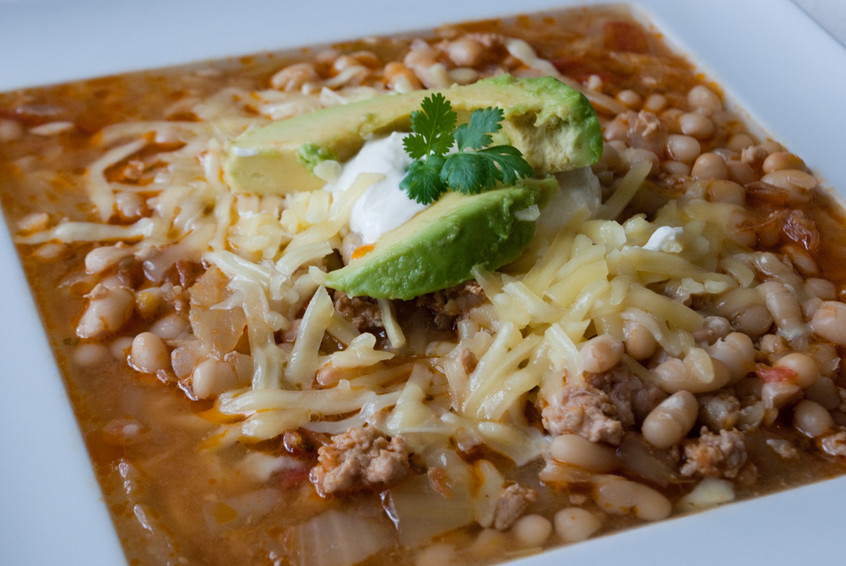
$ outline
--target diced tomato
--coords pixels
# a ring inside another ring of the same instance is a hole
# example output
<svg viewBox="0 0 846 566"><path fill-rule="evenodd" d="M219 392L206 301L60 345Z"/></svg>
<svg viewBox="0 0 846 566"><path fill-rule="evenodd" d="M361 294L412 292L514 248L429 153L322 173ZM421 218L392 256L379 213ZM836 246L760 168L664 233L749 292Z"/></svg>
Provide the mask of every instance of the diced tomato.
<svg viewBox="0 0 846 566"><path fill-rule="evenodd" d="M787 367L775 367L760 363L756 365L756 373L763 382L768 383L777 382L790 383L794 383L797 377L797 373L793 370Z"/></svg>

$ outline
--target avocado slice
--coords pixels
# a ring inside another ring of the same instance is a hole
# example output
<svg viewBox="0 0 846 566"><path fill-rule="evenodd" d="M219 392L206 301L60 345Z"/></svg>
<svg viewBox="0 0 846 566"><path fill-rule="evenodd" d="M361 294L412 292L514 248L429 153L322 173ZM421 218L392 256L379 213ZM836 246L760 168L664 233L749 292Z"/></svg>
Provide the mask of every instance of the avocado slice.
<svg viewBox="0 0 846 566"><path fill-rule="evenodd" d="M531 241L536 226L533 220L521 220L519 212L536 205L541 208L558 186L553 177L541 180L533 179L522 180L518 184L474 195L448 192L432 205L401 226L383 235L369 253L328 274L326 280L327 286L354 296L365 295L369 297L408 300L423 294L453 286L472 278L471 271L476 264L494 270L516 259Z"/></svg>
<svg viewBox="0 0 846 566"><path fill-rule="evenodd" d="M341 106L332 107L277 122L245 133L228 143L223 166L226 181L235 191L274 194L321 188L325 183L311 173L314 165L327 158L343 162L354 156L369 136L398 131L410 131L410 115L432 91L421 90L402 94L391 94ZM441 91L458 114L458 123L466 122L474 108L499 107L504 113L499 143L507 143L518 148L539 177L592 164L600 157L602 150L601 132L595 112L584 95L552 77L517 78L507 74L463 86L456 86Z"/></svg>

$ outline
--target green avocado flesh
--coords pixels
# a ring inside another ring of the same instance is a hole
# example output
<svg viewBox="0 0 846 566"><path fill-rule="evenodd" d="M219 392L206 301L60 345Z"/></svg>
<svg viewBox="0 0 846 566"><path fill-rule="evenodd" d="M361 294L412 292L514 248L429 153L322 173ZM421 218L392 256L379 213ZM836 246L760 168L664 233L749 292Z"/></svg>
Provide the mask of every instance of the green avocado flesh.
<svg viewBox="0 0 846 566"><path fill-rule="evenodd" d="M325 285L353 296L408 300L423 294L453 286L472 278L471 270L477 265L490 269L496 269L514 260L529 245L534 233L535 221L518 219L514 214L528 209L533 205L544 206L551 192L559 188L553 177L542 180L525 180L515 185L475 195L466 195L454 192L446 193L435 203L398 228L382 236L371 252L328 274Z"/></svg>
<svg viewBox="0 0 846 566"><path fill-rule="evenodd" d="M325 183L311 172L315 164L328 158L344 162L354 156L369 137L396 131L410 131L410 113L419 108L423 99L434 91L421 90L402 94L391 94L341 106L331 107L274 123L245 133L228 143L223 165L226 181L234 191L264 194L280 194L321 188ZM503 75L464 86L456 86L440 91L451 103L460 123L466 122L476 108L499 107L505 112L499 142L509 144L519 149L538 177L593 164L600 157L602 150L601 132L595 112L583 95L552 77L516 78L510 75Z"/></svg>

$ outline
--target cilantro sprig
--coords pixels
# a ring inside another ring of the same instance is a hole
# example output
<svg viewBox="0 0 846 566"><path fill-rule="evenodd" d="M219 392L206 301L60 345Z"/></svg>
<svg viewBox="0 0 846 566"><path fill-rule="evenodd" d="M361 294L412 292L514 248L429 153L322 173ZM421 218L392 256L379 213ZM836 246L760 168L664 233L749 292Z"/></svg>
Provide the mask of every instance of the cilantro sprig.
<svg viewBox="0 0 846 566"><path fill-rule="evenodd" d="M511 184L522 178L531 176L533 171L518 149L509 145L500 145L489 147L493 140L492 135L500 130L503 113L502 109L491 107L473 110L468 123L455 127L457 116L450 103L442 93L433 93L422 101L420 110L411 113L412 133L403 140L404 150L414 159L399 186L414 200L423 204L434 202L447 190L455 190L465 194L476 194L492 189L499 183ZM449 154L454 144L457 151Z"/></svg>

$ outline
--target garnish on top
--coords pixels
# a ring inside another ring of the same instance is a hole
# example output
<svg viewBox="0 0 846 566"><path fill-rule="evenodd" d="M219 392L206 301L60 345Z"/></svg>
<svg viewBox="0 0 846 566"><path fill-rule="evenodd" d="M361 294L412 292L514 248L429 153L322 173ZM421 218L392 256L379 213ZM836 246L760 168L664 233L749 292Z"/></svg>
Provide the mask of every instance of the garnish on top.
<svg viewBox="0 0 846 566"><path fill-rule="evenodd" d="M489 147L485 135L493 133L521 152L524 160L533 170L534 178L593 164L602 154L602 137L596 113L584 95L552 77L520 78L504 74L499 76L438 91L460 116L469 115L474 109L495 107L489 119L483 109L472 124L454 131L455 123L432 122L437 129L426 133L424 148L434 134L443 132L447 140L443 148L440 143L416 159L431 161L429 177L435 192L447 187L456 191L474 186L461 177L476 168L482 173L471 173L474 178L496 179L497 174L520 174L513 164L514 150ZM313 167L322 160L333 159L343 163L352 158L370 137L408 129L411 112L421 110L421 102L435 91L413 91L400 94L392 94L326 108L279 121L245 132L227 143L223 165L224 178L233 191L263 194L285 194L298 191L322 189L326 181L313 174ZM446 170L446 183L439 180L443 165L439 169L437 156L462 166ZM458 158L446 154L454 141L460 143ZM417 133L427 132L418 125ZM497 162L509 164L501 169Z"/></svg>
<svg viewBox="0 0 846 566"><path fill-rule="evenodd" d="M533 170L518 149L510 145L499 145L488 147L493 141L492 135L500 130L504 114L502 109L493 107L473 110L468 123L455 127L457 116L450 103L442 93L434 92L422 101L420 110L413 111L410 116L413 133L403 140L404 149L414 160L400 186L413 200L423 204L434 202L445 192L450 189L466 194L477 194L494 188L498 182L512 184L518 179L533 176ZM449 153L454 144L458 152Z"/></svg>

